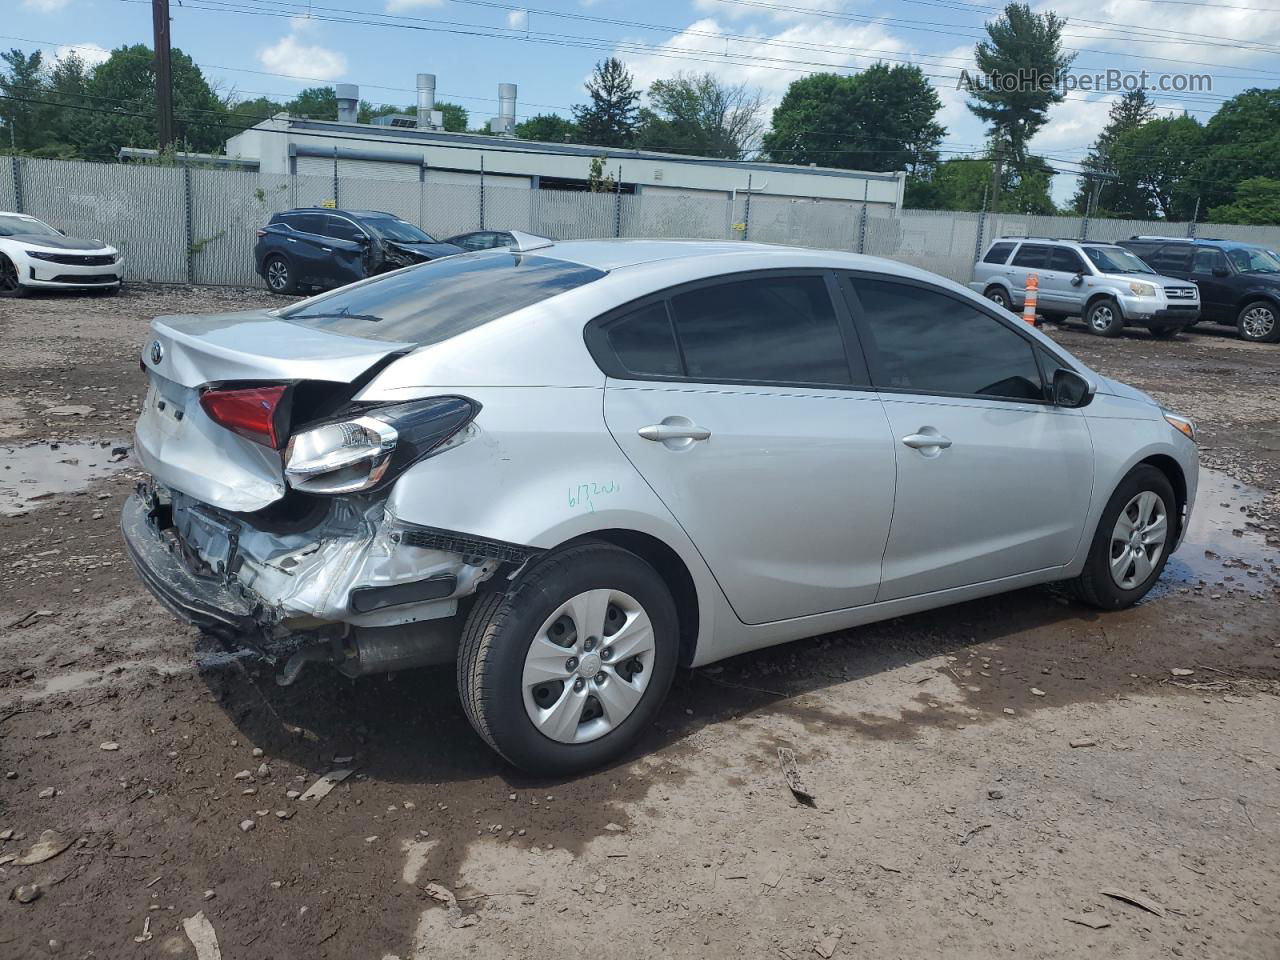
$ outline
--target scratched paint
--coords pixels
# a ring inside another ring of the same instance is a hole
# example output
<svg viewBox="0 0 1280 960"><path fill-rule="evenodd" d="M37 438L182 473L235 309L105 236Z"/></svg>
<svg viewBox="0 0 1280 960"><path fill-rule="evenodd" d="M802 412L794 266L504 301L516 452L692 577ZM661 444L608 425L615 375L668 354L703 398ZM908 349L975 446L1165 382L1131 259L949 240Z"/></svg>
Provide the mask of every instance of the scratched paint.
<svg viewBox="0 0 1280 960"><path fill-rule="evenodd" d="M592 513L596 512L595 499L617 493L620 489L620 485L615 481L611 480L605 483L593 482L579 483L576 488L570 488L568 494L568 500L570 508L577 508L584 507Z"/></svg>

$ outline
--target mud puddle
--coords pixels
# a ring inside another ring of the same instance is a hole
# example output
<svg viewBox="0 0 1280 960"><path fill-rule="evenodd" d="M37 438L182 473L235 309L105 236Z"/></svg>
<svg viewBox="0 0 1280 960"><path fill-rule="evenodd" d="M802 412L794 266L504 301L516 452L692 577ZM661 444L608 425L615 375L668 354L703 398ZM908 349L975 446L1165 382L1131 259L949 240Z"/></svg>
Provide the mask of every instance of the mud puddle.
<svg viewBox="0 0 1280 960"><path fill-rule="evenodd" d="M1252 591L1280 585L1280 547L1268 544L1265 533L1257 527L1259 509L1265 497L1264 491L1240 482L1219 471L1201 468L1196 502L1185 539L1178 551L1170 557L1163 580L1173 585L1221 586Z"/></svg>
<svg viewBox="0 0 1280 960"><path fill-rule="evenodd" d="M57 495L85 489L91 481L103 478L129 465L129 446L121 441L105 440L88 442L79 441L0 446L0 515L20 516Z"/></svg>

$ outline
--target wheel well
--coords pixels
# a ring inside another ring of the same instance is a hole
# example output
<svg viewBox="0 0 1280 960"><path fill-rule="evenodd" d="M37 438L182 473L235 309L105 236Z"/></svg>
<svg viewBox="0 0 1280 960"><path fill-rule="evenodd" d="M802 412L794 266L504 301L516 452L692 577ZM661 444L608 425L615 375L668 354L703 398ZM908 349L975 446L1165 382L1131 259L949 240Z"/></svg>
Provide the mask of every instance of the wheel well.
<svg viewBox="0 0 1280 960"><path fill-rule="evenodd" d="M1234 313L1237 317L1246 305L1256 302L1263 302L1268 304L1274 309L1280 309L1280 302L1275 298L1264 293L1254 292L1239 298L1234 307ZM1235 318L1223 322L1235 323Z"/></svg>
<svg viewBox="0 0 1280 960"><path fill-rule="evenodd" d="M1009 292L1003 283L993 281L993 282L988 283L983 292L985 297L993 290L1000 290L1008 295Z"/></svg>
<svg viewBox="0 0 1280 960"><path fill-rule="evenodd" d="M1097 292L1089 297L1086 302L1083 309L1085 313L1099 300L1107 300L1116 301L1114 295L1107 292Z"/></svg>
<svg viewBox="0 0 1280 960"><path fill-rule="evenodd" d="M1178 533L1180 537L1183 512L1187 502L1187 486L1185 477L1180 466L1173 458L1163 455L1155 455L1145 459L1140 463L1152 466L1160 470L1167 478L1174 491L1177 504L1176 516L1179 527Z"/></svg>
<svg viewBox="0 0 1280 960"><path fill-rule="evenodd" d="M593 532L583 539L601 540L631 552L647 562L658 572L670 590L677 609L680 633L680 663L686 666L692 662L696 649L699 627L699 610L697 593L693 578L684 562L674 550L657 538L637 531L622 529L610 529Z"/></svg>

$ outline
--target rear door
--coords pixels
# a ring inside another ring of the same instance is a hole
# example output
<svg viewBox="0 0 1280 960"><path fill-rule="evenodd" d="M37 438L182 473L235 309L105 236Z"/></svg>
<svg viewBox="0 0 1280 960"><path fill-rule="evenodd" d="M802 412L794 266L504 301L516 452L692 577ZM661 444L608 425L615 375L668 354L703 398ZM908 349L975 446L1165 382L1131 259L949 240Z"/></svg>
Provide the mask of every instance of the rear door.
<svg viewBox="0 0 1280 960"><path fill-rule="evenodd" d="M1019 304L1025 303L1025 292L1028 278L1033 272L1039 276L1047 267L1051 248L1048 244L1023 242L1014 254L1006 271L1009 277L1013 296Z"/></svg>
<svg viewBox="0 0 1280 960"><path fill-rule="evenodd" d="M317 212L290 213L286 222L291 229L285 234L284 250L295 268L298 281L305 285L327 285L329 262L327 238L323 235L325 214Z"/></svg>
<svg viewBox="0 0 1280 960"><path fill-rule="evenodd" d="M877 600L891 600L1005 578L1068 564L1079 546L1091 495L1094 452L1082 413L1047 404L1040 346L1020 326L929 284L867 274L849 276L845 281L874 385L878 386L895 441L898 487Z"/></svg>
<svg viewBox="0 0 1280 960"><path fill-rule="evenodd" d="M819 271L753 273L679 288L595 321L588 327L588 345L607 376L604 417L619 446L697 545L738 616L747 623L762 623L821 613L873 601L894 502L894 448L880 400L870 388L843 302L833 297L834 279Z"/></svg>

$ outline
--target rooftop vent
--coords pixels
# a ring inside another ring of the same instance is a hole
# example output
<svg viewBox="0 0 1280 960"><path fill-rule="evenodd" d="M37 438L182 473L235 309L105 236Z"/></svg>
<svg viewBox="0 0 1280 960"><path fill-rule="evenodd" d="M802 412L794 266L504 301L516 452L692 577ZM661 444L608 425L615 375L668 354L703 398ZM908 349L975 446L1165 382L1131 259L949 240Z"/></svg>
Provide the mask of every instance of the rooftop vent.
<svg viewBox="0 0 1280 960"><path fill-rule="evenodd" d="M358 120L359 88L354 84L336 84L334 89L337 101L337 118L339 122L354 123Z"/></svg>
<svg viewBox="0 0 1280 960"><path fill-rule="evenodd" d="M421 129L441 129L443 125L443 113L435 108L436 78L434 74L418 73L416 79L417 99L416 126Z"/></svg>
<svg viewBox="0 0 1280 960"><path fill-rule="evenodd" d="M517 85L508 83L500 83L498 89L499 115L489 121L489 129L491 133L506 136L514 135L516 109Z"/></svg>

